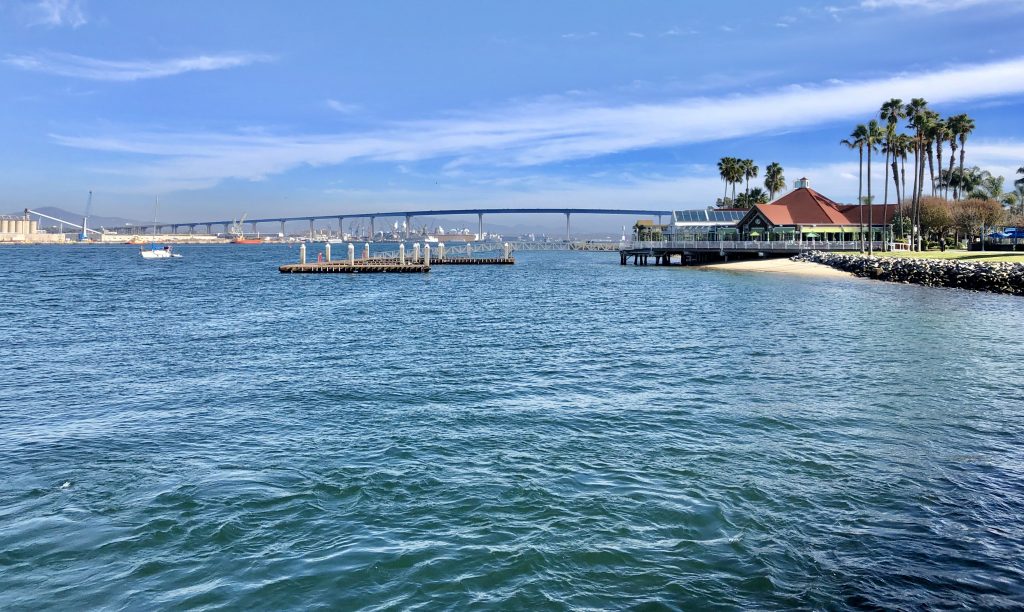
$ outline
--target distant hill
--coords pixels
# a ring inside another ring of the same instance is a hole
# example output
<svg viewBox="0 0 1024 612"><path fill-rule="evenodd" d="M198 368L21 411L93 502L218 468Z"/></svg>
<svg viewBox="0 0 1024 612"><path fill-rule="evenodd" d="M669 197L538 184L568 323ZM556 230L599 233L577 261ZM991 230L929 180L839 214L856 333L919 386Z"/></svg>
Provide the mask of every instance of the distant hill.
<svg viewBox="0 0 1024 612"><path fill-rule="evenodd" d="M90 229L98 229L102 227L110 229L121 227L127 224L134 225L145 225L135 220L118 217L110 217L95 215L90 217L88 224ZM57 207L47 206L33 209L41 213L48 215L74 223L80 224L82 219L82 212L71 212ZM48 219L41 219L40 228L56 227L59 223ZM8 213L12 216L22 216L24 210Z"/></svg>

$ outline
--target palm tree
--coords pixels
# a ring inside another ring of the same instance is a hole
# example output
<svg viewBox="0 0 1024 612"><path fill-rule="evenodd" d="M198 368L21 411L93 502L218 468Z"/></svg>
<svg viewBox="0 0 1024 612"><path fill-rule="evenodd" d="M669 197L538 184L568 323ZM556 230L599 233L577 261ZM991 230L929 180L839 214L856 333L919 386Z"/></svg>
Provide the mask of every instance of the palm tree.
<svg viewBox="0 0 1024 612"><path fill-rule="evenodd" d="M943 167L943 148L944 142L950 138L949 128L947 122L938 116L932 126L931 133L931 137L934 145L938 171L941 177ZM936 195L936 188L935 175L932 178L932 196Z"/></svg>
<svg viewBox="0 0 1024 612"><path fill-rule="evenodd" d="M850 149L857 149L859 152L859 175L858 198L858 205L862 204L863 194L863 171L864 151L866 136L868 129L865 125L859 123L851 133L849 138L840 141L840 144ZM859 207L860 214L859 227L863 249L863 208Z"/></svg>
<svg viewBox="0 0 1024 612"><path fill-rule="evenodd" d="M885 132L880 126L877 120L873 119L869 121L864 134L864 146L867 151L867 190L868 212L868 229L869 241L868 248L869 254L873 254L873 204L871 184L871 160L872 152L877 150L879 143L885 138Z"/></svg>
<svg viewBox="0 0 1024 612"><path fill-rule="evenodd" d="M958 145L957 138L962 130L962 115L957 115L947 118L946 122L951 150L948 171L948 176L953 178L954 172L954 167ZM947 181L947 198L948 196L948 187L953 186L953 200L959 199L959 191L958 186Z"/></svg>
<svg viewBox="0 0 1024 612"><path fill-rule="evenodd" d="M742 160L742 166L743 176L746 182L746 192L750 192L749 182L751 178L756 178L759 172L759 168L752 159L746 159Z"/></svg>
<svg viewBox="0 0 1024 612"><path fill-rule="evenodd" d="M886 122L885 133L885 144L882 146L886 154L884 192L883 204L887 207L888 201L889 160L892 149L892 142L895 136L898 122L904 117L902 100L894 98L882 104L880 111L880 116L881 120Z"/></svg>
<svg viewBox="0 0 1024 612"><path fill-rule="evenodd" d="M911 200L911 212L913 232L916 250L920 250L921 240L919 228L920 224L919 205L921 195L923 190L924 168L925 135L927 131L930 118L926 100L919 98L914 98L905 106L905 113L911 125L915 130L914 141L914 148L915 158L913 194Z"/></svg>
<svg viewBox="0 0 1024 612"><path fill-rule="evenodd" d="M958 122L959 122L957 135L959 139L960 149L960 156L959 165L962 176L964 167L965 153L965 144L968 136L972 133L975 128L975 124L972 118L965 114L957 115ZM963 192L961 192L960 196L963 196Z"/></svg>
<svg viewBox="0 0 1024 612"><path fill-rule="evenodd" d="M720 175L725 184L723 195L723 202L727 199L728 189L732 175L732 168L736 158L728 157L724 157L719 160L717 165Z"/></svg>
<svg viewBox="0 0 1024 612"><path fill-rule="evenodd" d="M935 179L935 161L933 145L938 135L939 128L938 123L942 121L940 115L936 112L929 110L925 113L924 123L925 127L924 138L924 145L927 155L930 181L931 185L930 195L934 196L936 188Z"/></svg>
<svg viewBox="0 0 1024 612"><path fill-rule="evenodd" d="M1022 178L1014 180L1014 185L1019 188L1024 188L1024 166L1022 166L1017 169L1016 173L1022 175Z"/></svg>
<svg viewBox="0 0 1024 612"><path fill-rule="evenodd" d="M783 172L783 168L778 162L772 162L765 168L765 176L764 185L770 194L769 199L773 202L776 193L785 190L786 186L786 182ZM1024 167L1021 172L1024 173Z"/></svg>

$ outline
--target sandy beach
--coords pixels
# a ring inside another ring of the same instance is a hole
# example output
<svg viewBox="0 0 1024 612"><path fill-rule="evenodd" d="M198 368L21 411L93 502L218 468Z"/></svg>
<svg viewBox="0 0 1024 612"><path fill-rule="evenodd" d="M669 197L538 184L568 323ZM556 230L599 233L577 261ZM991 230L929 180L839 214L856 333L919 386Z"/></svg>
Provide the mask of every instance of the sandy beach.
<svg viewBox="0 0 1024 612"><path fill-rule="evenodd" d="M850 273L816 263L792 261L788 258L779 258L775 259L760 259L708 264L699 267L708 269L743 272L764 272L819 277L848 278L857 278Z"/></svg>

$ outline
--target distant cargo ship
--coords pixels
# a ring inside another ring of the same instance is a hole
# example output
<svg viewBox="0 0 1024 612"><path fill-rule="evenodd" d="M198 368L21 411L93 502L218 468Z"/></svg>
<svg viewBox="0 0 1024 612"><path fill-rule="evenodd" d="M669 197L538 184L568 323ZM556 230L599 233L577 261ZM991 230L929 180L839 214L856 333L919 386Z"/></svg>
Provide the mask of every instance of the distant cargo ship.
<svg viewBox="0 0 1024 612"><path fill-rule="evenodd" d="M236 236L231 240L231 244L263 244L263 240L258 238L246 238L242 236Z"/></svg>

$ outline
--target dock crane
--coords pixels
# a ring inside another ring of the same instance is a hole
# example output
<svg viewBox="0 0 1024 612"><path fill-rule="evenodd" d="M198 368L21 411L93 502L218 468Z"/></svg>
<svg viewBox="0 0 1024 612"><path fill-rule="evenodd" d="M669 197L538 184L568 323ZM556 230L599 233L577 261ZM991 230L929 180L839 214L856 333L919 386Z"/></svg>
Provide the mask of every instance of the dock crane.
<svg viewBox="0 0 1024 612"><path fill-rule="evenodd" d="M91 189L88 193L87 203L83 217L82 224L82 230L78 237L80 242L88 241L88 229L87 225L89 216L91 212L92 202L92 193Z"/></svg>

